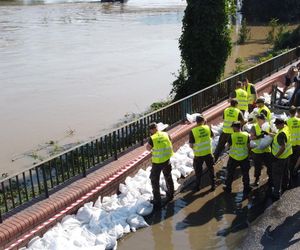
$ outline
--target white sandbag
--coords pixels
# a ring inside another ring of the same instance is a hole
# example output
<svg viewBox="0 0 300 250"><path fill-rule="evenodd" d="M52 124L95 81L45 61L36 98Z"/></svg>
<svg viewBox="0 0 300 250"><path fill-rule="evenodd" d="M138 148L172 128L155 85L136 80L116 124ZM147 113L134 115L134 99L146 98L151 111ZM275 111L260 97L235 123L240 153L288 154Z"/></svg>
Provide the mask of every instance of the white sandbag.
<svg viewBox="0 0 300 250"><path fill-rule="evenodd" d="M271 144L273 140L273 138L271 136L267 135L265 135L260 141L259 145L256 147L261 150L262 150L266 148L271 145Z"/></svg>
<svg viewBox="0 0 300 250"><path fill-rule="evenodd" d="M184 165L179 165L181 166L177 166L177 168L180 172L183 177L187 177L193 170L193 169Z"/></svg>
<svg viewBox="0 0 300 250"><path fill-rule="evenodd" d="M102 206L101 198L100 195L94 204L94 207L97 208L101 208Z"/></svg>
<svg viewBox="0 0 300 250"><path fill-rule="evenodd" d="M142 216L146 216L152 213L153 209L153 204L152 204L148 201L144 201L140 200L138 201L137 202L137 207L136 212L137 214Z"/></svg>
<svg viewBox="0 0 300 250"><path fill-rule="evenodd" d="M77 219L76 219L75 215L68 215L64 217L61 222L62 228L67 231L70 230L70 231L77 227L80 227L81 226L81 222Z"/></svg>
<svg viewBox="0 0 300 250"><path fill-rule="evenodd" d="M130 227L133 232L137 231L135 230L139 228L147 227L149 226L142 216L135 214L133 214L129 216L126 221L127 221L127 222L130 226Z"/></svg>
<svg viewBox="0 0 300 250"><path fill-rule="evenodd" d="M105 250L112 249L116 248L117 242L116 238L115 238L111 236L107 233L103 233L98 235L97 235L95 243L95 245L103 248L103 245Z"/></svg>
<svg viewBox="0 0 300 250"><path fill-rule="evenodd" d="M257 143L255 141L251 140L250 143L250 148L252 148L252 149L257 147Z"/></svg>
<svg viewBox="0 0 300 250"><path fill-rule="evenodd" d="M295 88L293 87L289 89L288 89L285 94L286 94L287 99L290 101L293 95Z"/></svg>
<svg viewBox="0 0 300 250"><path fill-rule="evenodd" d="M118 202L118 198L116 194L113 195L109 197L108 196L104 197L103 196L102 203L102 208L106 211L108 212L109 211L115 210L120 207L120 204Z"/></svg>
<svg viewBox="0 0 300 250"><path fill-rule="evenodd" d="M93 212L93 203L91 202L84 204L84 206L79 209L76 215L76 219L83 223L89 223L91 216L92 218Z"/></svg>
<svg viewBox="0 0 300 250"><path fill-rule="evenodd" d="M200 115L199 113L188 114L187 112L186 116L186 120L187 118L188 122L192 123L196 121L196 117Z"/></svg>
<svg viewBox="0 0 300 250"><path fill-rule="evenodd" d="M167 124L165 124L161 122L157 123L157 129L158 131L162 131L166 129L169 125Z"/></svg>
<svg viewBox="0 0 300 250"><path fill-rule="evenodd" d="M38 236L34 237L33 240L32 238L28 244L28 249L34 250L38 250L45 249L45 246L43 240Z"/></svg>
<svg viewBox="0 0 300 250"><path fill-rule="evenodd" d="M211 125L212 132L214 133L214 136L218 136L222 133L223 127L223 123L221 123L217 125Z"/></svg>
<svg viewBox="0 0 300 250"><path fill-rule="evenodd" d="M171 172L172 176L176 177L176 179L179 179L181 176L181 174L179 170L174 168L173 168Z"/></svg>
<svg viewBox="0 0 300 250"><path fill-rule="evenodd" d="M264 122L266 123L263 123L261 127L262 131L264 131L268 132L269 128L270 130L270 124L268 122Z"/></svg>

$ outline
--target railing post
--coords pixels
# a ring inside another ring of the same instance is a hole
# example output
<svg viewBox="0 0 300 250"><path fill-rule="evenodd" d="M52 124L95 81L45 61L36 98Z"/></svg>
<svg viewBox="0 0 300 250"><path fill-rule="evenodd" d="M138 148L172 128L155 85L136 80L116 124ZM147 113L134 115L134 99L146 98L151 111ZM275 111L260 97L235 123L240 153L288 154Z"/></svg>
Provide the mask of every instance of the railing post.
<svg viewBox="0 0 300 250"><path fill-rule="evenodd" d="M0 223L2 223L3 222L1 209L0 210Z"/></svg>
<svg viewBox="0 0 300 250"><path fill-rule="evenodd" d="M45 193L45 197L48 198L49 196L47 181L46 176L45 166L43 163L42 168L43 180Z"/></svg>
<svg viewBox="0 0 300 250"><path fill-rule="evenodd" d="M113 149L114 159L117 160L118 159L117 150L117 144L116 131L113 131Z"/></svg>
<svg viewBox="0 0 300 250"><path fill-rule="evenodd" d="M86 177L86 167L84 153L83 146L81 146L81 153L82 165L83 177Z"/></svg>
<svg viewBox="0 0 300 250"><path fill-rule="evenodd" d="M140 138L141 144L139 145L143 146L144 144L144 130L143 126L144 126L143 124L143 120L141 119L139 124L140 130Z"/></svg>

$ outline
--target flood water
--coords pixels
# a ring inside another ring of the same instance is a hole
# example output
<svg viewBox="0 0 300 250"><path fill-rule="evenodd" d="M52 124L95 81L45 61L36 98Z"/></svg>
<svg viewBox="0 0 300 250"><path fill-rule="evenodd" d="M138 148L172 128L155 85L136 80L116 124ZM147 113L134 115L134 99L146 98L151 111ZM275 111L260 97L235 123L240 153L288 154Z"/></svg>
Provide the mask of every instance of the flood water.
<svg viewBox="0 0 300 250"><path fill-rule="evenodd" d="M163 210L157 212L147 220L150 226L139 230L133 234L127 235L118 242L118 250L124 250L138 249L143 250L177 250L188 249L192 250L211 249L237 249L247 235L247 231L250 223L256 219L266 208L272 204L272 201L265 196L265 192L266 186L262 185L257 189L253 191L248 199L243 199L242 194L243 188L241 178L236 178L232 185L234 193L230 194L223 193L222 185L218 186L214 192L209 192L210 186L204 185L203 189L197 192L193 192L189 186L175 197L173 202L167 204ZM267 178L265 172L261 180L264 184ZM253 172L251 169L249 177L253 177Z"/></svg>
<svg viewBox="0 0 300 250"><path fill-rule="evenodd" d="M178 39L181 33L182 19L186 3L181 0L130 0L123 4L118 3L80 2L57 0L36 1L32 0L0 2L0 115L1 119L0 132L1 143L0 148L0 179L2 173L13 174L60 150L62 145L70 143L76 144L102 134L123 118L125 114L144 112L153 102L168 98L171 88L171 83L175 78L172 73L176 73L180 64L180 53L178 47ZM226 67L226 76L235 68L234 59L241 55L249 58L266 50L265 43L256 43L266 32L266 27L257 27L251 36L252 42L248 45L235 47ZM232 37L237 37L235 31ZM49 149L50 141L53 146Z"/></svg>
<svg viewBox="0 0 300 250"><path fill-rule="evenodd" d="M174 78L171 72L177 72L180 61L178 42L181 30L181 24L185 3L180 0L131 0L124 4L102 4L98 2L61 3L53 1L16 3L8 5L4 2L0 2L0 111L1 123L0 136L1 140L0 153L1 172L12 173L31 163L33 158L23 156L31 154L39 156L38 149L51 140L61 144L85 140L100 133L114 124L127 113L141 113L152 103L167 98L171 88L170 84Z"/></svg>

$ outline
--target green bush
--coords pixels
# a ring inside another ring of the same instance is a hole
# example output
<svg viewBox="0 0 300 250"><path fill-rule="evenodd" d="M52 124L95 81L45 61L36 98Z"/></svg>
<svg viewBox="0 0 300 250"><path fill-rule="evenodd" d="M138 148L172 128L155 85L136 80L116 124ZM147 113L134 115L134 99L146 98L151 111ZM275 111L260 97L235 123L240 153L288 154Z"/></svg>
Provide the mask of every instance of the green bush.
<svg viewBox="0 0 300 250"><path fill-rule="evenodd" d="M225 64L231 51L231 43L230 34L229 17L232 12L234 4L234 0L187 0L187 6L185 10L185 14L183 20L183 32L179 41L179 46L181 53L182 62L177 79L173 83L173 87L172 91L175 95L175 100L177 100L202 89L218 81L221 77L224 71Z"/></svg>

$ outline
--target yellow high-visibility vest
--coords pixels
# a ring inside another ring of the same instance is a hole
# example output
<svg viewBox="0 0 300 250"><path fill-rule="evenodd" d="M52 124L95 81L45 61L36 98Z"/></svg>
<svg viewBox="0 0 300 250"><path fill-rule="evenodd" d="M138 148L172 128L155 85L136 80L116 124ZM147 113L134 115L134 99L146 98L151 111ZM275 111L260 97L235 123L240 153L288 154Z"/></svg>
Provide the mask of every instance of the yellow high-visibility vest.
<svg viewBox="0 0 300 250"><path fill-rule="evenodd" d="M243 89L247 92L248 98L248 104L252 104L255 100L255 94L252 94L251 91L251 87L252 85L254 89L255 88L254 84L250 83L248 83L246 90L245 88Z"/></svg>
<svg viewBox="0 0 300 250"><path fill-rule="evenodd" d="M234 107L229 107L224 110L224 114L223 131L224 133L231 134L233 133L233 130L231 126L233 121L238 121L238 117L240 112L240 110Z"/></svg>
<svg viewBox="0 0 300 250"><path fill-rule="evenodd" d="M236 98L238 102L238 104L237 108L241 110L246 111L248 110L248 95L246 91L241 88L235 90L236 94Z"/></svg>
<svg viewBox="0 0 300 250"><path fill-rule="evenodd" d="M253 152L259 154L267 152L266 153L272 152L271 151L271 147L269 146L264 149L260 149L254 148L252 150ZM262 132L262 131L258 123L255 123L254 126L256 134L256 136L260 136ZM258 146L259 144L261 139L257 139L255 140L254 140ZM267 132L270 132L270 128L268 128Z"/></svg>
<svg viewBox="0 0 300 250"><path fill-rule="evenodd" d="M212 153L211 133L210 127L207 125L201 125L192 129L192 133L196 142L193 145L194 156L204 156Z"/></svg>
<svg viewBox="0 0 300 250"><path fill-rule="evenodd" d="M173 154L172 143L170 140L169 135L165 132L158 131L153 135L151 137L153 143L152 152L152 162L155 163L161 163L165 162L170 159Z"/></svg>
<svg viewBox="0 0 300 250"><path fill-rule="evenodd" d="M232 144L230 148L229 153L230 157L238 161L241 161L247 158L249 154L248 149L248 142L249 134L246 132L235 132L231 134Z"/></svg>
<svg viewBox="0 0 300 250"><path fill-rule="evenodd" d="M268 113L267 114L266 118L269 123L271 120L271 113L270 109L266 106L264 105L263 107L259 108L257 112L259 113L257 114L261 114L262 110L264 110Z"/></svg>
<svg viewBox="0 0 300 250"><path fill-rule="evenodd" d="M291 137L290 134L288 127L288 126L285 125L282 129L281 128L275 136L272 143L272 154L275 156L278 152L281 146L278 144L277 140L278 134L282 132L286 135L287 139L286 146L285 145L285 150L279 157L279 159L285 159L289 157L292 153Z"/></svg>
<svg viewBox="0 0 300 250"><path fill-rule="evenodd" d="M292 146L295 146L300 145L300 118L294 117L287 119L287 124L289 128L289 130L291 137L291 142Z"/></svg>

